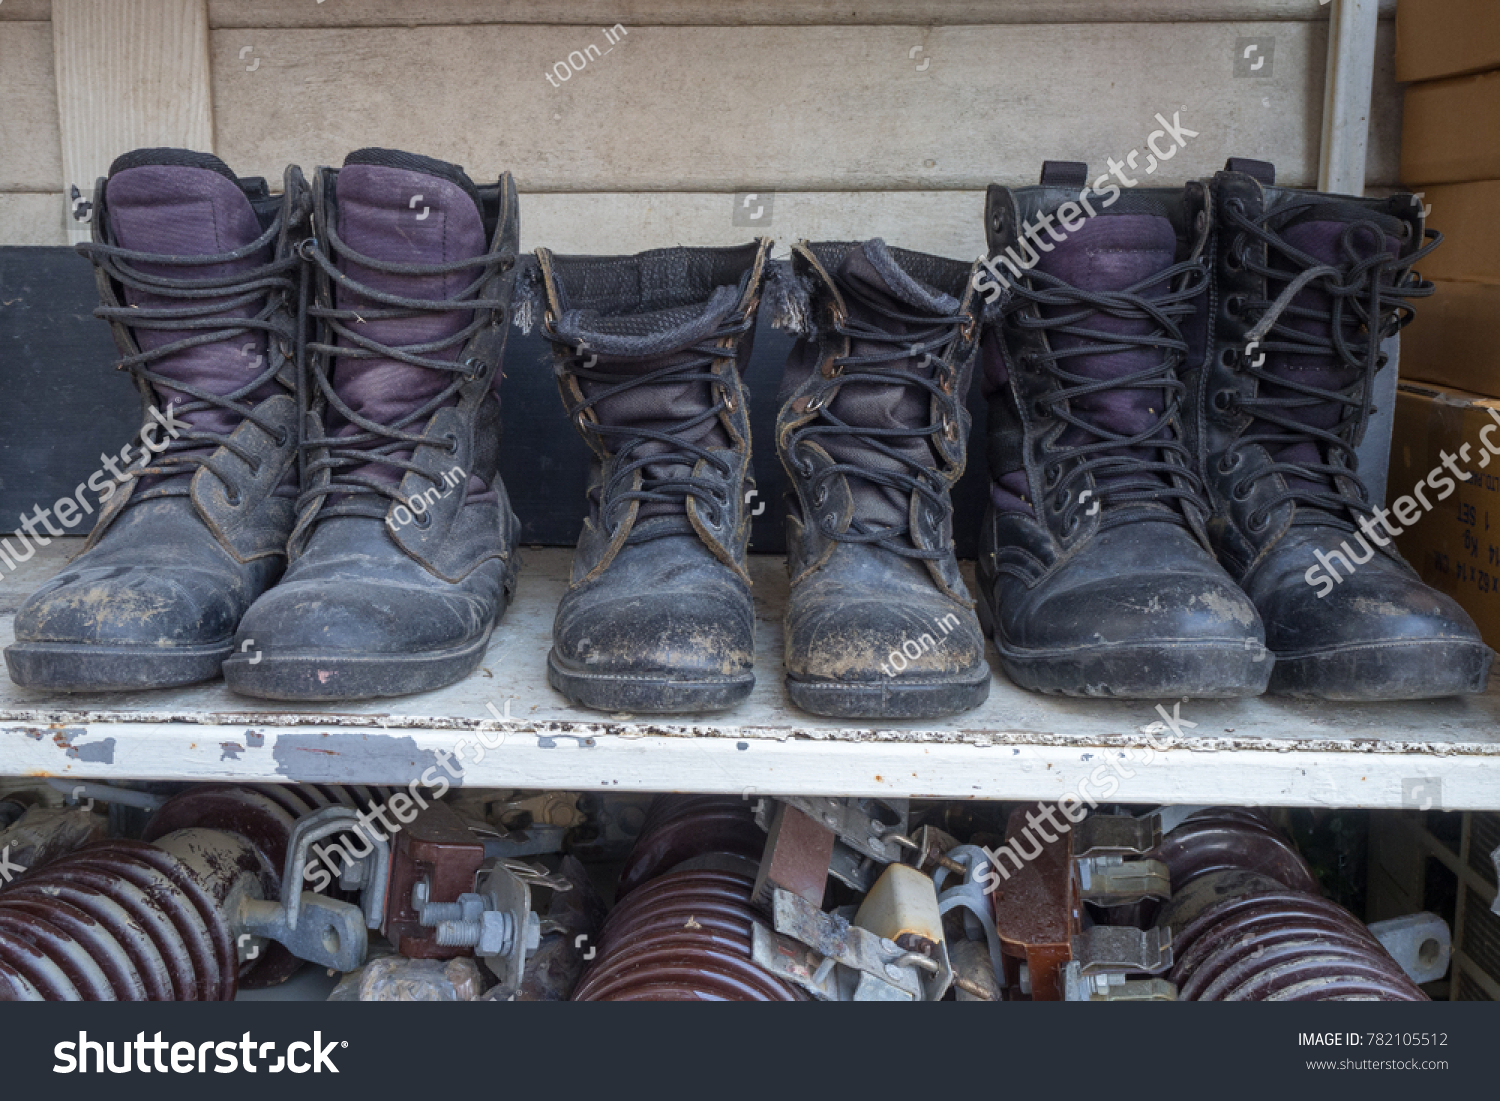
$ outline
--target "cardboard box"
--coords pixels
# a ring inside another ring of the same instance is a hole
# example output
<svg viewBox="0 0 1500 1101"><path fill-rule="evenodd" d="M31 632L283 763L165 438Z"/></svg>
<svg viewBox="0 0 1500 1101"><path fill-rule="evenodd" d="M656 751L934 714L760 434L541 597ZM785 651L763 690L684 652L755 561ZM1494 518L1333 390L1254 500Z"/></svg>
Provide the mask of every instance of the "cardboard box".
<svg viewBox="0 0 1500 1101"><path fill-rule="evenodd" d="M1411 85L1406 89L1403 114L1400 179L1407 186L1500 178L1500 70L1486 73Z"/></svg>
<svg viewBox="0 0 1500 1101"><path fill-rule="evenodd" d="M1396 80L1404 82L1425 80L1500 67L1500 4L1493 0L1398 0L1396 19Z"/></svg>
<svg viewBox="0 0 1500 1101"><path fill-rule="evenodd" d="M1416 319L1401 332L1399 370L1402 379L1418 380L1493 398L1500 398L1500 283L1435 281L1436 291L1432 297L1415 301Z"/></svg>
<svg viewBox="0 0 1500 1101"><path fill-rule="evenodd" d="M1423 200L1433 208L1427 224L1444 234L1444 243L1416 267L1420 273L1430 279L1500 282L1500 179L1433 186L1423 190Z"/></svg>
<svg viewBox="0 0 1500 1101"><path fill-rule="evenodd" d="M1388 508L1404 495L1415 505L1412 487L1422 483L1424 495L1432 506L1395 538L1398 549L1428 584L1453 597L1475 620L1490 647L1500 647L1500 400L1404 382L1398 389L1389 480ZM1452 479L1442 461L1442 451L1458 457L1467 444L1469 461L1456 460L1458 468L1471 474L1468 482ZM1446 478L1454 487L1445 499L1438 500Z"/></svg>

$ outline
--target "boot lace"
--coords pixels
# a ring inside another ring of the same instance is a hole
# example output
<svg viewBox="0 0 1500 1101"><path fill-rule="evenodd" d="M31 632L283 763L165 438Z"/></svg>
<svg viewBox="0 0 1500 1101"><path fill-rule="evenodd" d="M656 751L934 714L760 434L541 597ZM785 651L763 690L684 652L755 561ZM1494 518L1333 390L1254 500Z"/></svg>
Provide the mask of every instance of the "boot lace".
<svg viewBox="0 0 1500 1101"><path fill-rule="evenodd" d="M707 461L727 479L734 469L725 459L685 436L717 420L722 412L734 412L737 406L734 379L710 370L714 362L725 357L727 344L751 330L753 319L722 326L679 353L687 358L643 374L624 374L609 370L583 340L574 341L560 335L551 321L544 322L544 335L561 353L558 370L602 387L569 407L568 414L580 431L598 438L600 447L614 458L598 502L601 522L611 534L633 502L663 504L685 511L689 496L708 511L710 525L718 527L731 504L720 483L691 475L660 477L646 471L651 466L684 466L692 470L699 461ZM609 424L586 415L595 406L637 388L700 382L714 388L715 400L699 412L659 430L636 424ZM639 489L631 488L636 470L644 471ZM640 451L649 441L663 446L659 449Z"/></svg>
<svg viewBox="0 0 1500 1101"><path fill-rule="evenodd" d="M1319 204L1312 201L1290 203L1255 220L1247 215L1241 199L1226 202L1228 220L1240 231L1229 246L1228 262L1285 285L1274 300L1247 298L1241 310L1259 319L1246 335L1246 347L1255 342L1257 355L1240 355L1240 371L1281 390L1285 396L1244 398L1231 390L1218 400L1224 409L1241 408L1259 423L1282 431L1250 431L1238 438L1219 461L1224 474L1239 465L1243 448L1253 445L1295 445L1310 441L1318 445L1323 462L1274 461L1244 478L1230 490L1237 500L1245 499L1256 481L1277 473L1297 479L1251 512L1246 522L1252 530L1263 530L1273 509L1289 500L1324 511L1318 521L1354 528L1338 514L1374 516L1368 488L1356 472L1356 448L1372 412L1374 374L1388 362L1379 345L1406 325L1415 314L1408 300L1430 296L1436 288L1410 269L1440 244L1442 235L1427 228L1428 243L1403 258L1388 251L1385 231L1372 220L1356 220L1347 225L1339 238L1340 264L1329 265L1289 244L1277 231L1289 221ZM1328 389L1271 373L1260 353L1318 358L1359 373L1347 388ZM1340 421L1330 430L1307 424L1290 415L1295 410L1329 406L1340 406ZM1327 309L1294 304L1293 299L1312 283L1329 296ZM1259 240L1285 267L1257 262L1246 243ZM1359 244L1375 236L1382 244L1374 251ZM1316 332L1301 331L1290 322L1312 322ZM1336 479L1345 479L1353 496Z"/></svg>
<svg viewBox="0 0 1500 1101"><path fill-rule="evenodd" d="M1205 508L1205 494L1187 446L1173 431L1185 387L1176 374L1189 349L1178 322L1195 311L1195 300L1206 290L1209 272L1205 260L1185 260L1120 291L1084 290L1034 268L1012 286L1014 297L1006 308L1005 323L1020 329L1073 337L1077 345L1048 351L1023 356L1021 365L1044 370L1058 387L1036 405L1038 417L1054 416L1092 438L1083 442L1053 445L1043 466L1044 488L1052 493L1066 532L1077 528L1086 499L1093 498L1086 511L1101 514L1101 529L1140 518L1138 505L1166 505L1152 516L1186 526L1185 503ZM1134 434L1122 434L1083 417L1071 407L1073 401L1090 395L1142 389L1164 395L1156 421ZM1143 349L1160 353L1160 360L1135 372L1110 379L1095 379L1069 371L1069 359L1127 353ZM1150 332L1121 334L1090 328L1086 323L1096 315L1132 322L1150 321ZM1092 476L1091 491L1074 490ZM1063 312L1040 317L1041 306ZM1025 310L1028 305L1037 307L1036 317ZM1060 472L1077 459L1065 476Z"/></svg>
<svg viewBox="0 0 1500 1101"><path fill-rule="evenodd" d="M276 340L285 359L292 356L285 324L274 319L299 287L294 271L300 261L292 252L247 271L185 278L149 274L136 264L168 264L177 269L237 263L271 246L279 237L287 217L284 207L258 239L228 252L198 256L170 256L93 241L77 246L113 282L146 294L184 304L179 306L99 306L93 315L138 331L189 331L189 335L120 359L116 366L150 385L157 395L167 388L188 395L191 401L169 408L169 419L181 426L162 438L163 447L130 472L135 478L189 476L151 487L148 496L184 496L190 493L189 477L200 467L208 468L233 494L234 479L215 461L216 450L222 447L250 466L252 475L259 472L259 460L227 433L192 424L193 414L216 409L234 414L236 425L248 420L278 440L278 447L288 443L288 432L256 414L253 395L278 374L274 357L264 355L261 369L237 389L218 395L188 382L159 374L151 365L193 347L234 341L251 333L265 333L267 341ZM228 312L249 307L255 312L247 317L227 317ZM229 504L239 503L235 493Z"/></svg>
<svg viewBox="0 0 1500 1101"><path fill-rule="evenodd" d="M836 317L833 332L878 349L831 360L803 411L822 415L791 433L787 450L799 474L807 481L812 505L817 509L827 500L828 482L839 477L852 477L911 496L920 495L928 522L939 531L951 513L950 485L956 469L930 466L887 445L886 440L931 439L942 433L952 442L960 436L962 418L956 384L941 356L964 335L972 335L973 319L963 314L939 317L907 314L862 297L861 306L908 329L900 334L857 318ZM900 385L927 391L941 412L934 424L880 428L849 424L834 413L830 404L841 386L863 383L885 387ZM875 545L905 558L940 561L949 555L946 549L916 547L908 523L880 524L855 516L845 531L836 530L836 517L821 515L815 520L822 535L834 542ZM801 443L822 438L849 439L860 452L873 451L895 462L893 470L854 461L839 461L821 468L798 456ZM929 378L918 371L937 359L939 378Z"/></svg>
<svg viewBox="0 0 1500 1101"><path fill-rule="evenodd" d="M508 308L507 300L481 296L485 283L517 262L515 251L508 246L476 257L435 264L382 261L359 253L341 240L330 219L323 227L328 247L312 236L301 243L300 251L345 297L364 301L357 309L312 303L306 313L324 323L326 340L308 341L311 381L330 409L360 431L341 436L328 435L326 415L321 430L301 440L303 490L297 505L299 513L316 501L322 518L340 515L383 516L387 507L381 497L411 507L400 491L401 473L394 482L381 480L357 469L373 464L426 474L426 470L407 457L416 446L435 443L419 431L433 413L451 403L465 384L498 367L469 356L460 361L436 357L446 349L459 348L490 322L487 311ZM452 381L423 404L387 425L354 411L336 392L331 375L338 359L383 359L453 375ZM353 265L388 274L432 277L479 268L476 278L456 294L446 299L414 298L379 290L355 279L337 266L338 256ZM399 347L382 343L348 324L472 310L475 317L453 335ZM331 472L328 483L314 487L311 480L326 470ZM458 453L458 439L448 434L448 453Z"/></svg>

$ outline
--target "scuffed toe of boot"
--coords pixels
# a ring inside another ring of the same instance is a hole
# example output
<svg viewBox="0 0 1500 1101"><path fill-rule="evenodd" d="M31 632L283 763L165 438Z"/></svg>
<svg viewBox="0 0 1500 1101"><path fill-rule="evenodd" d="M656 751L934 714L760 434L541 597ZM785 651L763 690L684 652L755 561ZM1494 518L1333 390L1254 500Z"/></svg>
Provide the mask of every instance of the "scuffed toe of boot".
<svg viewBox="0 0 1500 1101"><path fill-rule="evenodd" d="M1255 606L1183 528L1160 521L1105 530L1061 566L1029 588L1017 576L981 569L982 615L994 639L1006 673L1017 685L1037 691L1083 697L1146 698L1234 698L1264 693L1274 666Z"/></svg>
<svg viewBox="0 0 1500 1101"><path fill-rule="evenodd" d="M983 633L974 611L936 591L921 565L902 561L866 547L851 545L838 548L831 564L794 588L785 622L785 657L787 691L796 706L814 714L845 718L919 719L955 714L977 706L987 698L992 674L985 657Z"/></svg>
<svg viewBox="0 0 1500 1101"><path fill-rule="evenodd" d="M1336 583L1308 584L1304 574L1315 547L1336 547L1338 542L1309 534L1280 544L1274 556L1246 581L1246 588L1261 609L1276 662L1270 692L1297 697L1352 701L1387 701L1434 698L1484 692L1493 655L1470 617L1455 601L1425 584L1405 565L1379 553Z"/></svg>
<svg viewBox="0 0 1500 1101"><path fill-rule="evenodd" d="M554 645L548 660L549 683L573 702L597 710L639 713L676 713L723 710L742 702L753 688L754 611L749 588L693 535L663 537L620 549L607 574L570 590L560 604L554 626Z"/></svg>
<svg viewBox="0 0 1500 1101"><path fill-rule="evenodd" d="M179 498L147 503L124 515L102 541L32 595L21 607L15 619L15 643L5 650L11 679L23 687L63 691L109 691L180 686L217 678L221 661L230 653L235 628L247 606L281 571L279 558L244 564L234 562L192 512L188 501Z"/></svg>
<svg viewBox="0 0 1500 1101"><path fill-rule="evenodd" d="M222 673L231 690L253 697L290 701L322 701L399 696L444 687L472 673L483 659L493 628L504 614L514 587L514 559L484 561L459 583L446 582L380 540L377 522L349 520L324 526L310 554L296 562L281 583L256 602L243 618ZM374 528L373 535L359 532L359 527Z"/></svg>

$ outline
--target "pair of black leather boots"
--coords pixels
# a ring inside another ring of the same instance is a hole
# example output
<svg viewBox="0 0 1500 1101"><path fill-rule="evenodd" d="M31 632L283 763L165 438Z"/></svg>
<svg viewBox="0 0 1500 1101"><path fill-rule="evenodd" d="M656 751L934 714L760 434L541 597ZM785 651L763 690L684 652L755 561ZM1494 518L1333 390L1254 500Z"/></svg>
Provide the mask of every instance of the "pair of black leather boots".
<svg viewBox="0 0 1500 1101"><path fill-rule="evenodd" d="M804 711L839 717L917 718L962 712L985 699L991 679L979 623L953 553L951 489L963 468L969 421L964 402L978 343L977 266L893 249L879 242L797 245L790 262L767 266L769 240L738 248L665 250L618 258L539 256L539 285L522 295L518 316L542 311L568 413L596 453L589 514L557 618L548 669L552 685L577 703L612 712L718 711L742 701L754 687L755 613L746 558L753 496L748 393L742 378L766 275L776 323L800 332L782 380L775 441L791 482L786 509L790 596L784 622L784 665L789 696Z"/></svg>
<svg viewBox="0 0 1500 1101"><path fill-rule="evenodd" d="M280 700L330 700L396 695L444 685L474 670L515 588L518 526L499 475L499 383L517 262L517 198L510 176L479 188L457 166L387 149L362 149L308 181L292 166L277 197L261 179L239 179L215 156L183 150L142 149L119 158L96 190L93 241L81 248L95 263L103 307L147 411L166 412L172 436L109 483L85 551L20 607L6 658L12 678L22 686L69 691L124 691L195 683L221 675L237 693Z"/></svg>
<svg viewBox="0 0 1500 1101"><path fill-rule="evenodd" d="M1049 161L1037 187L988 191L986 293L1001 309L983 352L991 490L978 564L982 611L1008 676L1028 689L1079 696L1230 697L1270 692L1335 700L1415 699L1483 691L1493 654L1459 605L1421 582L1393 547L1390 521L1358 475L1356 452L1372 413L1373 379L1387 361L1381 344L1412 318L1411 300L1433 293L1412 268L1439 243L1413 195L1364 199L1279 188L1269 163L1232 159L1223 172L1180 188L1121 190L1101 175L1090 188L1085 164ZM1341 562L1349 571L1327 581L1322 561Z"/></svg>

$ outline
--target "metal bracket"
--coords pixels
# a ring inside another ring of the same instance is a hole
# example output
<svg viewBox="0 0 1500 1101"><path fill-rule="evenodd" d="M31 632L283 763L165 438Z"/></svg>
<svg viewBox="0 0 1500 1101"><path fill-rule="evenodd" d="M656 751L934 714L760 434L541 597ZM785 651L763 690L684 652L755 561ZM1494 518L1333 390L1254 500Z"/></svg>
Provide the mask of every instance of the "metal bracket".
<svg viewBox="0 0 1500 1101"><path fill-rule="evenodd" d="M1447 923L1435 913L1421 912L1369 924L1369 930L1414 983L1421 984L1441 979L1448 971L1452 954L1451 934Z"/></svg>
<svg viewBox="0 0 1500 1101"><path fill-rule="evenodd" d="M912 1001L940 999L952 982L952 971L945 948L940 944L937 959L911 952L835 914L825 913L795 894L778 888L773 894L772 909L776 934L758 925L752 930L752 958L766 969L799 985L820 999L844 1001Z"/></svg>
<svg viewBox="0 0 1500 1101"><path fill-rule="evenodd" d="M1162 840L1162 821L1160 815L1155 813L1138 818L1119 815L1089 815L1073 826L1073 855L1077 858L1099 855L1129 855L1142 856L1156 849Z"/></svg>
<svg viewBox="0 0 1500 1101"><path fill-rule="evenodd" d="M1156 927L1146 930L1125 926L1090 926L1071 939L1071 957L1085 976L1108 972L1117 973L1142 972L1152 975L1158 975L1169 970L1173 962L1172 933L1168 927Z"/></svg>
<svg viewBox="0 0 1500 1101"><path fill-rule="evenodd" d="M907 834L908 814L906 800L893 801L865 799L795 796L775 797L802 811L834 832L842 842L857 853L885 865L900 859L901 851L895 842L886 839L886 834ZM898 821L892 825L884 822L872 812L877 803L886 807L898 816Z"/></svg>
<svg viewBox="0 0 1500 1101"><path fill-rule="evenodd" d="M1081 894L1085 901L1105 906L1127 905L1150 898L1165 899L1170 897L1169 869L1159 860L1126 860L1120 856L1092 856L1076 860Z"/></svg>
<svg viewBox="0 0 1500 1101"><path fill-rule="evenodd" d="M964 867L969 873L960 878L959 883L945 891L940 890L951 870L943 865L935 869L933 875L934 887L939 890L938 898L940 915L960 907L973 917L984 933L995 978L1000 988L1004 988L1005 982L1001 948L991 896L972 874L974 869L985 866L988 856L979 846L961 845L948 850L945 855L951 861ZM966 930L972 927L966 922Z"/></svg>
<svg viewBox="0 0 1500 1101"><path fill-rule="evenodd" d="M284 945L298 958L340 971L351 971L365 961L368 942L367 928L378 928L383 917L390 862L389 840L372 830L363 836L372 847L367 873L363 878L362 907L301 889L313 842L345 831L360 820L357 812L348 806L330 806L301 818L292 829L282 880L280 902L246 899L238 915L238 932L267 937Z"/></svg>
<svg viewBox="0 0 1500 1101"><path fill-rule="evenodd" d="M1117 974L1104 973L1091 975L1084 975L1079 963L1071 962L1064 969L1065 1001L1176 1001L1177 989L1170 981L1157 977L1146 979L1129 979Z"/></svg>

